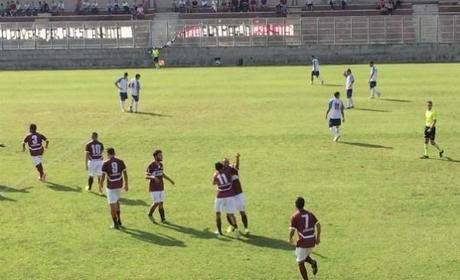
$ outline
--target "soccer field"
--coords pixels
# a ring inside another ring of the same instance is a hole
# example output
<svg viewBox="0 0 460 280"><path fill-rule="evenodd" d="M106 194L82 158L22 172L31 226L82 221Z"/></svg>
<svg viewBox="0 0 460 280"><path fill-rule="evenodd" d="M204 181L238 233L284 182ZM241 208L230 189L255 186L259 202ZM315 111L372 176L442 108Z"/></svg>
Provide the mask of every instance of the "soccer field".
<svg viewBox="0 0 460 280"><path fill-rule="evenodd" d="M382 99L368 100L368 65L351 65L356 81L354 92L355 109L346 111L346 120L339 143L333 143L325 118L326 105L335 90L339 90L344 98L344 66L321 66L326 85L308 85L310 67L190 68L184 69L140 70L142 86L139 114L122 113L119 109L117 89L112 84L125 70L1 72L0 81L0 142L7 146L0 149L0 279L300 279L292 245L287 244L289 216L294 212L294 199L300 195L306 198L307 206L320 220L323 230L321 243L312 255L319 263L319 273L309 279L460 279L460 189L458 177L460 166L458 73L460 64L379 64L379 89L383 94ZM127 165L130 181L130 191L122 194L122 216L126 230L119 231L108 229L111 224L106 198L85 191L87 176L84 167L84 146L94 130L106 147L112 146ZM240 176L246 199L251 235L237 239L231 235L215 237L214 189L211 183L215 162L226 156L232 159L237 151L242 154ZM166 214L171 225L151 224L146 215L151 200L144 174L154 148L163 149L165 172L177 182L175 188L166 181ZM48 181L40 184L28 153L21 153L21 143L31 121L51 140L43 159ZM433 100L438 116L437 141L445 151L445 159L439 160L435 149L429 148L430 159L422 161L425 100ZM131 79L137 70L128 70Z"/></svg>

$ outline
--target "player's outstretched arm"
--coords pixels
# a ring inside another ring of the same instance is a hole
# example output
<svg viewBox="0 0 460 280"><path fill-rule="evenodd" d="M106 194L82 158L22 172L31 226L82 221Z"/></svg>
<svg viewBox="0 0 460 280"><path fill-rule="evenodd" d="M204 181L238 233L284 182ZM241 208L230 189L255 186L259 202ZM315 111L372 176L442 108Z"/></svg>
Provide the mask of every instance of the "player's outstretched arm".
<svg viewBox="0 0 460 280"><path fill-rule="evenodd" d="M124 184L124 190L127 191L129 190L128 183L128 174L126 170L123 170Z"/></svg>
<svg viewBox="0 0 460 280"><path fill-rule="evenodd" d="M175 185L175 182L169 177L165 174L163 174L163 177L167 180L173 185Z"/></svg>
<svg viewBox="0 0 460 280"><path fill-rule="evenodd" d="M49 144L49 140L45 140L45 148L48 149Z"/></svg>
<svg viewBox="0 0 460 280"><path fill-rule="evenodd" d="M22 152L25 152L26 148L25 147L26 143L24 141L22 144Z"/></svg>
<svg viewBox="0 0 460 280"><path fill-rule="evenodd" d="M238 171L239 170L240 162L240 154L238 153L236 154L235 167Z"/></svg>
<svg viewBox="0 0 460 280"><path fill-rule="evenodd" d="M321 224L318 222L316 225L316 243L317 245L320 244L321 228Z"/></svg>

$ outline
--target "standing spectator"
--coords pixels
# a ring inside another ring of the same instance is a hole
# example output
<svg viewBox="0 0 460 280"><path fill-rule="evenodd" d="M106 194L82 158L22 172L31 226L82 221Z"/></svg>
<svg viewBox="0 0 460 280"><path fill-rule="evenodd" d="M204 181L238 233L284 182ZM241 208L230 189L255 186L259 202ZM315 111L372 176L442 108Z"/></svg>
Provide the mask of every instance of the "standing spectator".
<svg viewBox="0 0 460 280"><path fill-rule="evenodd" d="M250 11L252 12L256 12L257 4L257 0L250 0Z"/></svg>
<svg viewBox="0 0 460 280"><path fill-rule="evenodd" d="M346 9L347 5L347 0L341 0L341 7L344 11Z"/></svg>
<svg viewBox="0 0 460 280"><path fill-rule="evenodd" d="M313 0L307 0L306 2L306 6L307 8L305 9L312 11L313 9Z"/></svg>
<svg viewBox="0 0 460 280"><path fill-rule="evenodd" d="M216 12L218 11L217 5L218 5L216 0L212 0L211 5L213 11Z"/></svg>
<svg viewBox="0 0 460 280"><path fill-rule="evenodd" d="M329 0L328 3L330 7L330 9L334 10L335 9L334 4L334 0Z"/></svg>

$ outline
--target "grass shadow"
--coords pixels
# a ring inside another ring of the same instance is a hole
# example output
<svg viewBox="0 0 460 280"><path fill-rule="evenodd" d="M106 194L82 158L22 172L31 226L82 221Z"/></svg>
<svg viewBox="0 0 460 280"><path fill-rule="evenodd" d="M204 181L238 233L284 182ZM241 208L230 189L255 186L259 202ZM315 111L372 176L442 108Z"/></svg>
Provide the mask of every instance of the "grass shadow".
<svg viewBox="0 0 460 280"><path fill-rule="evenodd" d="M51 182L46 182L48 188L55 191L64 192L80 192L82 191L81 187L74 187L66 186L64 185Z"/></svg>
<svg viewBox="0 0 460 280"><path fill-rule="evenodd" d="M362 108L353 108L352 110L366 111L375 112L391 112L391 111L379 109Z"/></svg>
<svg viewBox="0 0 460 280"><path fill-rule="evenodd" d="M121 205L138 206L149 206L149 204L144 201L140 199L136 199L120 198Z"/></svg>
<svg viewBox="0 0 460 280"><path fill-rule="evenodd" d="M30 189L33 187L28 187L20 189L17 189L9 186L1 185L0 186L0 192L6 192L23 193L29 193L28 189Z"/></svg>
<svg viewBox="0 0 460 280"><path fill-rule="evenodd" d="M245 239L239 239L242 241L247 244L259 247L269 248L274 249L290 251L292 251L296 248L294 246L285 241L271 238L252 234L251 234Z"/></svg>
<svg viewBox="0 0 460 280"><path fill-rule="evenodd" d="M386 146L375 144L362 143L356 142L348 142L344 141L342 142L338 142L338 143L355 146L366 148L386 149L393 149L393 147Z"/></svg>
<svg viewBox="0 0 460 280"><path fill-rule="evenodd" d="M340 87L344 85L336 84L331 84L325 83L321 86L332 87Z"/></svg>
<svg viewBox="0 0 460 280"><path fill-rule="evenodd" d="M12 198L5 197L1 195L0 196L0 201L5 201L16 202L16 200L14 199L10 199Z"/></svg>
<svg viewBox="0 0 460 280"><path fill-rule="evenodd" d="M409 103L413 101L410 100L398 99L384 98L380 98L380 100L385 101L394 102Z"/></svg>
<svg viewBox="0 0 460 280"><path fill-rule="evenodd" d="M192 228L180 225L174 224L169 222L167 223L160 223L160 225L166 228L174 230L200 239L214 239L216 238L216 234L212 232L211 232L209 228L206 228L202 230L199 230ZM230 240L226 240L224 241L228 241Z"/></svg>
<svg viewBox="0 0 460 280"><path fill-rule="evenodd" d="M453 159L449 157L445 157L443 158L429 158L427 159L433 160L437 160L445 162L458 163L460 163L460 160Z"/></svg>
<svg viewBox="0 0 460 280"><path fill-rule="evenodd" d="M180 240L174 238L163 234L155 234L148 232L136 229L123 228L121 232L129 234L131 237L140 241L153 244L162 246L179 247L186 247L184 242Z"/></svg>
<svg viewBox="0 0 460 280"><path fill-rule="evenodd" d="M134 113L140 115L145 115L157 117L174 117L171 115L163 114L152 112L136 112L138 113Z"/></svg>
<svg viewBox="0 0 460 280"><path fill-rule="evenodd" d="M316 252L312 252L312 256L313 255L317 256L323 259L327 259L329 258L325 256Z"/></svg>

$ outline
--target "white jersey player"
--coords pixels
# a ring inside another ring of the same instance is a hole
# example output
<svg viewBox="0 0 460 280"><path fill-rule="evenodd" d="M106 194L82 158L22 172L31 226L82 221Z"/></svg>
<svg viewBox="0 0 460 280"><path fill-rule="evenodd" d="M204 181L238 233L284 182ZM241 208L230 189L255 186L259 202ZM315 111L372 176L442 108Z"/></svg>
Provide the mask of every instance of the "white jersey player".
<svg viewBox="0 0 460 280"><path fill-rule="evenodd" d="M370 69L370 75L369 79L370 91L370 96L369 98L373 99L375 96L380 97L381 95L381 94L377 89L377 81L378 71L373 61L370 61L370 65L369 63Z"/></svg>
<svg viewBox="0 0 460 280"><path fill-rule="evenodd" d="M119 92L120 100L120 105L122 112L125 112L125 102L128 97L127 95L128 89L128 73L126 72L123 77L119 77L114 83L117 88L118 88Z"/></svg>
<svg viewBox="0 0 460 280"><path fill-rule="evenodd" d="M340 137L339 128L342 122L345 122L344 110L344 106L342 101L340 99L340 95L339 91L334 93L334 98L330 99L328 103L328 108L326 112L326 119L330 118L329 119L329 127L331 131L334 136L333 141L337 142Z"/></svg>
<svg viewBox="0 0 460 280"><path fill-rule="evenodd" d="M321 84L324 84L324 81L321 79L320 74L320 69L319 60L314 56L312 56L312 62L311 79L311 83L313 86L314 77L315 77L321 81Z"/></svg>
<svg viewBox="0 0 460 280"><path fill-rule="evenodd" d="M140 74L136 74L134 79L131 80L129 84L129 87L131 91L131 97L132 97L131 101L130 112L138 113L138 106L140 91L141 87L140 82Z"/></svg>
<svg viewBox="0 0 460 280"><path fill-rule="evenodd" d="M345 108L349 109L354 108L352 97L353 89L353 85L355 81L354 77L350 68L348 68L344 73L344 75L346 79L346 83L345 85L347 97L347 107Z"/></svg>

